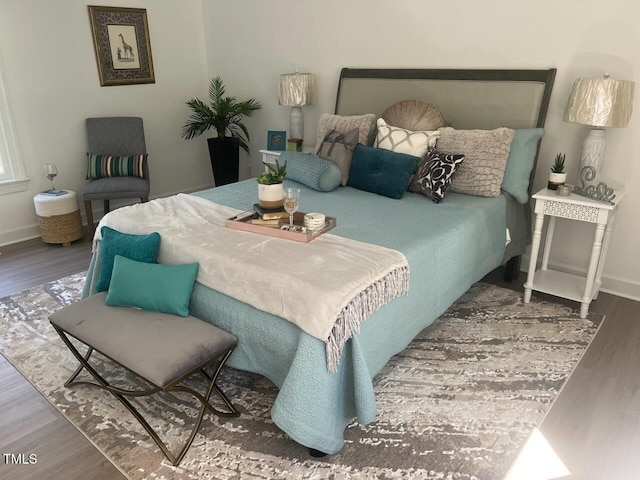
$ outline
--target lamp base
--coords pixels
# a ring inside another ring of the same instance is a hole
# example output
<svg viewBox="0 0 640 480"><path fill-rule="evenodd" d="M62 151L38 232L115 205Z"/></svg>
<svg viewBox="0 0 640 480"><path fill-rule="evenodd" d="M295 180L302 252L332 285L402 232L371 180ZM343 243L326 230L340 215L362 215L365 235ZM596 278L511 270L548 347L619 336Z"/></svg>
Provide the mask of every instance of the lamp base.
<svg viewBox="0 0 640 480"><path fill-rule="evenodd" d="M605 157L606 143L606 131L602 128L592 128L590 131L583 144L583 150L578 169L578 181L581 180L580 176L586 167L591 167L594 172L593 178L589 178L588 183L597 185L601 181L602 173L602 169Z"/></svg>
<svg viewBox="0 0 640 480"><path fill-rule="evenodd" d="M302 139L304 130L302 107L298 106L293 106L295 107L291 107L290 124L290 138L295 139Z"/></svg>

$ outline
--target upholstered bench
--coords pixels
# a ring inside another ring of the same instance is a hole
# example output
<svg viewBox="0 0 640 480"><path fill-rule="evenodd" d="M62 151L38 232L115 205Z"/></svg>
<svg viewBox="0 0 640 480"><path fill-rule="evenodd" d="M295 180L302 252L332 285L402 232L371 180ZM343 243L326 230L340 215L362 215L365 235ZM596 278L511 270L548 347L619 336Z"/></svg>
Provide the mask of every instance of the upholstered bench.
<svg viewBox="0 0 640 480"><path fill-rule="evenodd" d="M127 307L105 306L106 291L87 298L53 313L49 318L51 323L62 339L81 364L65 384L65 388L75 384L86 384L95 385L111 392L135 416L173 465L178 465L190 446L200 426L206 410L221 416L237 416L238 413L229 400L216 384L217 376L238 342L236 337L206 322L191 316L183 317L170 314L147 311ZM179 452L174 455L149 424L125 397L150 395L161 391L169 392L173 391L188 392L200 400L201 405L195 425L187 441ZM94 349L148 382L153 387L140 390L125 390L111 386L88 362ZM204 395L180 383L196 373L202 373L208 381L208 388ZM225 402L230 412L223 412L216 409L208 402L213 391ZM83 369L87 370L98 383L74 380ZM68 337L73 337L89 347L83 356ZM213 375L209 375L204 369L219 359L219 363Z"/></svg>

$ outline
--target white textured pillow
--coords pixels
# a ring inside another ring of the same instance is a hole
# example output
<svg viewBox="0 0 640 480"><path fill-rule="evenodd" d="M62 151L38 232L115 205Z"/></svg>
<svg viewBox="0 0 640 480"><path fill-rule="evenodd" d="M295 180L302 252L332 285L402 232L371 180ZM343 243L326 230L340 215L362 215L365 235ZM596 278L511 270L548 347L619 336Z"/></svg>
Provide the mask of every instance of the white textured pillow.
<svg viewBox="0 0 640 480"><path fill-rule="evenodd" d="M440 131L413 131L388 125L382 117L377 120L377 126L376 147L381 148L399 153L409 154L420 158L424 157L429 147L435 147L437 139L440 135Z"/></svg>
<svg viewBox="0 0 640 480"><path fill-rule="evenodd" d="M332 131L339 133L346 133L356 128L359 129L358 143L368 146L371 146L370 139L375 125L376 115L372 113L371 114L347 116L335 115L323 113L320 118L317 130L317 139L314 151L318 151L327 134Z"/></svg>
<svg viewBox="0 0 640 480"><path fill-rule="evenodd" d="M436 145L439 151L452 154L461 154L465 156L464 162L460 165L452 178L449 190L470 195L489 197L496 197L500 195L506 164L515 130L503 127L492 130L456 130L450 127L439 128L441 135Z"/></svg>

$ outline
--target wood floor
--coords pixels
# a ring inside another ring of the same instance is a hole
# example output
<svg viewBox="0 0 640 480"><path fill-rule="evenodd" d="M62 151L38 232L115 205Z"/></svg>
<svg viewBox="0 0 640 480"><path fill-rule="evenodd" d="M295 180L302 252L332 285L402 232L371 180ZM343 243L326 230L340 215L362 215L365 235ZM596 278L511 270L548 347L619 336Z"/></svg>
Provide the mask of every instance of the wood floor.
<svg viewBox="0 0 640 480"><path fill-rule="evenodd" d="M115 467L24 378L4 357L0 355L0 451L0 478L16 480L46 479L67 480L83 479L102 480L122 480L127 478ZM87 269L91 254L89 240L80 240L67 247L48 245L37 239L29 242L0 248L0 297L14 294L39 284L55 280ZM31 454L35 454L36 464L32 462ZM3 454L13 454L14 458L8 458ZM11 464L18 461L23 464Z"/></svg>
<svg viewBox="0 0 640 480"><path fill-rule="evenodd" d="M578 366L547 415L539 429L544 438L571 474L562 478L577 480L628 480L640 478L640 393L640 303L601 293L599 299L592 304L591 311L605 313L607 318ZM4 358L0 355L0 454L0 478L22 480L39 478L72 480L77 479L121 479L125 478L100 452L40 395ZM39 239L0 249L0 297L16 293L41 283L54 280L87 269L91 253L89 241L82 240L67 248L45 245ZM495 271L484 280L522 292L523 273L514 285L501 282L501 271ZM29 454L37 454L36 464L10 465L5 454L25 455L19 459L29 462ZM537 451L534 462L541 466L545 461ZM531 470L527 478L541 480L548 477L536 476ZM566 303L575 307L574 303L544 296L548 300Z"/></svg>

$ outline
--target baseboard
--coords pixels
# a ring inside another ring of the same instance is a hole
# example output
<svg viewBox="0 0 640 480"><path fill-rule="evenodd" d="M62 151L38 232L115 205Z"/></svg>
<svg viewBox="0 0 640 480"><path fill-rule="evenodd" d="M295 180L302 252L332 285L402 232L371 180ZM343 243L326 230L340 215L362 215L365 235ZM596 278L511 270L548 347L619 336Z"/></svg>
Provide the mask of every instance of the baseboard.
<svg viewBox="0 0 640 480"><path fill-rule="evenodd" d="M41 236L38 223L34 223L10 230L0 231L0 247L27 241ZM158 198L165 197L181 193L191 193L212 188L213 185L204 185L183 191L170 192L151 198ZM101 202L94 202L94 218L98 221L103 215L102 201ZM79 205L83 225L86 225L86 216L83 208ZM115 208L136 202L123 202L122 204L112 202L112 207Z"/></svg>
<svg viewBox="0 0 640 480"><path fill-rule="evenodd" d="M640 282L631 279L614 276L603 273L600 291L606 293L636 301L640 301ZM549 262L549 268L551 269L582 276L586 275L586 268L562 263L553 263ZM521 266L521 272L528 272L529 259L529 255L523 255Z"/></svg>
<svg viewBox="0 0 640 480"><path fill-rule="evenodd" d="M0 232L0 247L27 241L41 236L38 223L33 224L15 229Z"/></svg>

